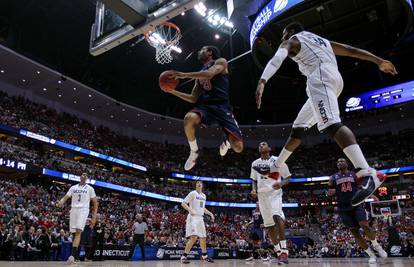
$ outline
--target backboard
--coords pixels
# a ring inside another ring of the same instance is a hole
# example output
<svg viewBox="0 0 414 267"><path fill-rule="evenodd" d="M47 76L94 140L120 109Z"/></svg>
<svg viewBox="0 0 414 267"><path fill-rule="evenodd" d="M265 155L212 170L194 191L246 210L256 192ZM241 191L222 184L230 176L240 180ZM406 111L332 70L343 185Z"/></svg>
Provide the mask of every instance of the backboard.
<svg viewBox="0 0 414 267"><path fill-rule="evenodd" d="M370 202L371 209L371 213L372 217L381 217L385 218L402 215L401 214L401 209L398 200L388 200L384 201L378 201Z"/></svg>
<svg viewBox="0 0 414 267"><path fill-rule="evenodd" d="M99 55L133 38L140 37L143 33L152 29L163 22L170 20L184 12L192 9L198 2L202 2L202 0L98 0L96 6L95 20L91 30L90 47L90 53L95 56Z"/></svg>

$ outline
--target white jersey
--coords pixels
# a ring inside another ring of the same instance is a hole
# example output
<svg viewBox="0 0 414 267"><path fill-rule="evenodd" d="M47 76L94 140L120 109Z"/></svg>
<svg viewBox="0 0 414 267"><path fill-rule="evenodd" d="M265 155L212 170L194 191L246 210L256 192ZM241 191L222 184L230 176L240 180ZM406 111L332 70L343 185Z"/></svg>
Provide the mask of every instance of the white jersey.
<svg viewBox="0 0 414 267"><path fill-rule="evenodd" d="M192 210L194 214L195 215L199 216L203 216L204 215L204 211L206 199L206 195L203 193L199 193L195 190L193 191L192 191L187 195L183 201L183 202L187 203Z"/></svg>
<svg viewBox="0 0 414 267"><path fill-rule="evenodd" d="M66 195L70 197L71 197L71 207L74 208L89 208L90 206L90 201L91 199L96 197L95 191L94 190L91 186L87 184L83 185L83 186L79 184L72 186L69 190Z"/></svg>
<svg viewBox="0 0 414 267"><path fill-rule="evenodd" d="M274 191L273 187L272 187L277 181L265 175L260 174L256 169L264 170L269 171L272 164L273 166L276 160L277 160L277 156L272 156L268 159L265 159L259 158L252 163L251 169L251 173L250 178L256 181L257 181L257 193L264 192ZM291 174L287 165L283 164L280 169L280 176L284 178L290 177L292 175Z"/></svg>
<svg viewBox="0 0 414 267"><path fill-rule="evenodd" d="M301 45L299 53L291 59L297 63L302 74L308 77L317 69L320 68L320 64L325 63L333 65L337 70L337 64L336 57L331 46L330 41L315 34L310 32L302 31L290 37L292 38L296 37L300 42Z"/></svg>

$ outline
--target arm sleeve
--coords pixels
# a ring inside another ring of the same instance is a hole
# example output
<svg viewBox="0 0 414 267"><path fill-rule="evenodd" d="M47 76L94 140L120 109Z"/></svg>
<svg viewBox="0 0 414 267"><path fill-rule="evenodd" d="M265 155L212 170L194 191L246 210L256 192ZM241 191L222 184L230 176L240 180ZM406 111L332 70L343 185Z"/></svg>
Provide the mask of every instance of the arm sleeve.
<svg viewBox="0 0 414 267"><path fill-rule="evenodd" d="M291 176L290 170L289 169L286 163L284 163L281 167L281 175L283 178L287 178Z"/></svg>
<svg viewBox="0 0 414 267"><path fill-rule="evenodd" d="M195 193L191 192L184 198L183 202L188 203L190 203L194 198L194 194Z"/></svg>
<svg viewBox="0 0 414 267"><path fill-rule="evenodd" d="M282 63L288 55L288 50L285 48L279 48L275 54L272 58L267 64L262 74L261 79L265 80L267 82L277 71L280 67Z"/></svg>
<svg viewBox="0 0 414 267"><path fill-rule="evenodd" d="M71 187L70 188L67 193L66 195L69 197L72 197L73 193L73 186Z"/></svg>

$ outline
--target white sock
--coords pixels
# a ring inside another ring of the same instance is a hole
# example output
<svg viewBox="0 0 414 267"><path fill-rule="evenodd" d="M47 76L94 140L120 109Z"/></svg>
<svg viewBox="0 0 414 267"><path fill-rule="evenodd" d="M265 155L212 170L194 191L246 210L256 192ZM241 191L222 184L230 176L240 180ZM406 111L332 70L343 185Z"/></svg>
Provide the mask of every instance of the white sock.
<svg viewBox="0 0 414 267"><path fill-rule="evenodd" d="M287 246L286 248L286 240L281 240L280 243L281 248L285 250L286 250Z"/></svg>
<svg viewBox="0 0 414 267"><path fill-rule="evenodd" d="M369 166L358 144L353 144L343 149L343 151L345 154L350 160L354 166L356 168L367 169L370 167Z"/></svg>
<svg viewBox="0 0 414 267"><path fill-rule="evenodd" d="M276 244L278 245L274 245L276 252L277 252L281 251L281 248L280 244Z"/></svg>
<svg viewBox="0 0 414 267"><path fill-rule="evenodd" d="M191 151L198 151L198 147L196 139L192 140L194 141L188 141L190 146Z"/></svg>
<svg viewBox="0 0 414 267"><path fill-rule="evenodd" d="M292 152L284 148L283 148L278 157L278 158L275 163L275 166L278 167L282 166L290 156L292 153Z"/></svg>
<svg viewBox="0 0 414 267"><path fill-rule="evenodd" d="M379 242L378 244L377 239L373 239L375 240L371 240L371 243L374 247L379 246Z"/></svg>

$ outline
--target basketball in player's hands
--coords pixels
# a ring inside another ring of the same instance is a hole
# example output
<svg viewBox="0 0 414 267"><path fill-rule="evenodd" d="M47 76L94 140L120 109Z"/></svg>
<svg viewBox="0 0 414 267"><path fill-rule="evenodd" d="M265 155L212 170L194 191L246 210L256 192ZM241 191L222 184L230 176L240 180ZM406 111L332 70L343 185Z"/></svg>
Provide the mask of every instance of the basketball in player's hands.
<svg viewBox="0 0 414 267"><path fill-rule="evenodd" d="M177 86L179 82L178 80L174 78L173 74L176 72L169 70L161 73L161 74L159 77L159 85L161 89L165 92L170 92L174 90Z"/></svg>

